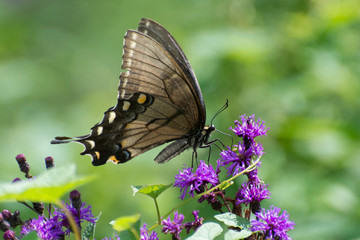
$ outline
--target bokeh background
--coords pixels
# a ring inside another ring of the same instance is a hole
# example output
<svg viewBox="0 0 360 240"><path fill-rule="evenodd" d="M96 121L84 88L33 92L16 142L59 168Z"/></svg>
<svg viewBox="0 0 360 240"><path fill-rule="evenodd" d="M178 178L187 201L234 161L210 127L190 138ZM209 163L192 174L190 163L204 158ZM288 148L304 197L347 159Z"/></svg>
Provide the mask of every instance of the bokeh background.
<svg viewBox="0 0 360 240"><path fill-rule="evenodd" d="M157 221L152 199L141 196L132 196L130 185L171 183L183 164L192 164L190 150L163 166L152 162L161 147L142 155L123 165L108 164L100 167L92 167L90 157L78 155L84 147L76 144L62 145L50 145L50 141L57 135L77 136L87 134L93 125L102 120L103 112L116 103L118 76L121 70L122 41L126 29L136 29L141 17L154 19L166 27L179 42L195 70L206 102L208 119L229 99L229 108L216 118L215 123L219 130L230 133L228 129L241 114L256 114L271 128L267 137L261 139L266 151L260 173L272 193L272 199L264 201L263 207L274 205L288 211L290 218L298 225L288 234L295 239L358 239L360 235L360 151L359 144L360 126L360 2L356 0L243 0L151 1L145 0L99 1L95 0L77 1L0 0L0 152L1 166L0 181L10 181L16 177L22 176L14 159L17 153L24 153L31 165L33 176L44 171L44 157L54 156L57 166L77 165L79 175L97 174L96 180L80 188L83 200L92 205L95 214L102 213L96 232L96 238L101 239L113 233L109 222L119 216L141 213L143 221L151 225ZM178 189L172 189L159 198L160 210L165 213L178 203ZM195 202L179 210L191 221L190 209L200 209L200 214L211 221L212 210ZM0 204L1 209L20 209L23 218L35 216L17 203ZM226 143L230 142L226 136L215 133L213 137L220 137ZM202 159L207 158L208 150L200 150ZM213 151L212 161L216 161L219 152Z"/></svg>

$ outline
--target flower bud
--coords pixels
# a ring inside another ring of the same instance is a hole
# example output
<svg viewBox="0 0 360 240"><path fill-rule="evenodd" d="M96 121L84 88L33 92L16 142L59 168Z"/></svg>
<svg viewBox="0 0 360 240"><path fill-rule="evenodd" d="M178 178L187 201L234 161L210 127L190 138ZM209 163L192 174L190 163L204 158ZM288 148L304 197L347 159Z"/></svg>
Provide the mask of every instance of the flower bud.
<svg viewBox="0 0 360 240"><path fill-rule="evenodd" d="M17 161L20 168L21 172L25 173L25 175L27 178L31 178L31 175L29 175L30 167L24 155L25 154L18 154L16 157L16 161Z"/></svg>
<svg viewBox="0 0 360 240"><path fill-rule="evenodd" d="M2 214L0 214L0 230L4 232L5 232L10 229L10 224L6 221L5 220Z"/></svg>
<svg viewBox="0 0 360 240"><path fill-rule="evenodd" d="M17 177L17 179L16 177L13 181L12 179L12 183L18 182L22 180L21 179Z"/></svg>
<svg viewBox="0 0 360 240"><path fill-rule="evenodd" d="M13 215L10 222L11 226L12 227L14 228L19 225L23 225L23 222L20 217L20 211L18 210L16 210Z"/></svg>
<svg viewBox="0 0 360 240"><path fill-rule="evenodd" d="M12 212L6 209L4 209L1 213L4 219L7 220L11 219L13 215L14 214L10 213Z"/></svg>
<svg viewBox="0 0 360 240"><path fill-rule="evenodd" d="M45 207L43 203L38 202L34 202L32 203L33 205L34 210L35 208L36 213L39 213L37 214L42 215L44 211Z"/></svg>
<svg viewBox="0 0 360 240"><path fill-rule="evenodd" d="M70 198L72 206L79 211L82 205L81 196L80 192L76 190L72 190L74 191L70 192Z"/></svg>
<svg viewBox="0 0 360 240"><path fill-rule="evenodd" d="M46 157L45 160L46 168L49 169L55 166L53 158L50 156Z"/></svg>
<svg viewBox="0 0 360 240"><path fill-rule="evenodd" d="M16 233L10 230L8 230L4 233L3 238L5 240L16 240L18 239L15 234Z"/></svg>

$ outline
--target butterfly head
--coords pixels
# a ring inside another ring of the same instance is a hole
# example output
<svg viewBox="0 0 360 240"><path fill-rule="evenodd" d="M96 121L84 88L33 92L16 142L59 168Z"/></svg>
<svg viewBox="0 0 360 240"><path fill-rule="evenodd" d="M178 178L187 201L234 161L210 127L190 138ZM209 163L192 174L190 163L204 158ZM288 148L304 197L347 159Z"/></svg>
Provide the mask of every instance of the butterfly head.
<svg viewBox="0 0 360 240"><path fill-rule="evenodd" d="M205 126L202 133L204 135L209 135L214 131L216 130L215 126L212 124L208 126Z"/></svg>
<svg viewBox="0 0 360 240"><path fill-rule="evenodd" d="M203 141L201 142L207 143L210 136L212 132L216 130L215 126L212 124L207 126L206 125L203 129L202 134Z"/></svg>

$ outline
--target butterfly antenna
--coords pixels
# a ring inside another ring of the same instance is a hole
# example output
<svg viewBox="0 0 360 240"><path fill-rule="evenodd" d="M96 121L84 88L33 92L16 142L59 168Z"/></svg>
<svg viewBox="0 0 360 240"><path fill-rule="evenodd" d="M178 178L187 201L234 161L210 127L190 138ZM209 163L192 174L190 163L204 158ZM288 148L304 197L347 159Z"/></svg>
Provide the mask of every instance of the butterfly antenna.
<svg viewBox="0 0 360 240"><path fill-rule="evenodd" d="M231 135L221 131L217 129L215 129L215 131L220 133L231 138L232 140L232 142L231 147L233 144L233 136L231 136ZM226 148L226 147L222 142L220 139L219 141L224 148Z"/></svg>
<svg viewBox="0 0 360 240"><path fill-rule="evenodd" d="M226 103L217 111L211 120L211 123L209 124L213 125L213 121L217 115L218 115L227 108L228 108L228 99L226 99Z"/></svg>

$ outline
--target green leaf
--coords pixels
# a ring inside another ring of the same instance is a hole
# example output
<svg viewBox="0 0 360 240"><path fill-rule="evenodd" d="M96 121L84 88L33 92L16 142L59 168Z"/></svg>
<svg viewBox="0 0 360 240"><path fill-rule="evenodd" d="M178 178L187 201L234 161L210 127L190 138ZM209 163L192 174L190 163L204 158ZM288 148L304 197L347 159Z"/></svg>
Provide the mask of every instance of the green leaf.
<svg viewBox="0 0 360 240"><path fill-rule="evenodd" d="M31 232L20 239L23 240L42 240L36 235L38 234L34 231Z"/></svg>
<svg viewBox="0 0 360 240"><path fill-rule="evenodd" d="M172 183L167 185L165 184L161 184L147 185L135 186L131 186L133 190L133 195L138 194L136 193L141 193L151 197L151 198L155 199L163 192L172 186L173 185Z"/></svg>
<svg viewBox="0 0 360 240"><path fill-rule="evenodd" d="M101 212L96 218L94 223L89 222L85 229L84 230L82 234L82 240L86 240L94 238L95 232L96 223L100 217L101 216Z"/></svg>
<svg viewBox="0 0 360 240"><path fill-rule="evenodd" d="M215 239L215 237L219 236L223 230L222 229L220 225L217 223L209 222L202 225L197 229L193 235L185 239L190 240L211 240Z"/></svg>
<svg viewBox="0 0 360 240"><path fill-rule="evenodd" d="M224 240L233 240L244 239L252 235L252 231L245 229L244 229L240 231L230 230L227 231L224 236Z"/></svg>
<svg viewBox="0 0 360 240"><path fill-rule="evenodd" d="M0 184L0 201L24 201L28 200L34 202L40 202L57 203L63 194L78 187L83 184L93 179L93 177L80 177L76 176L75 171L75 165L71 165L66 167L60 167L52 168L46 171L40 175L31 179L26 179L18 182L10 183L4 183Z"/></svg>
<svg viewBox="0 0 360 240"><path fill-rule="evenodd" d="M112 224L113 229L119 232L126 230L130 230L134 225L140 218L140 214L134 214L136 215L126 216L120 217L110 222L111 226Z"/></svg>
<svg viewBox="0 0 360 240"><path fill-rule="evenodd" d="M225 225L233 227L238 227L242 229L248 229L250 226L250 221L244 218L242 218L233 213L227 212L228 213L219 214L214 216L217 220L223 222Z"/></svg>

